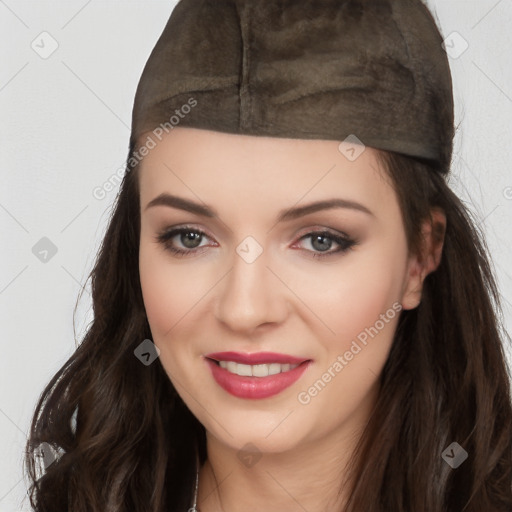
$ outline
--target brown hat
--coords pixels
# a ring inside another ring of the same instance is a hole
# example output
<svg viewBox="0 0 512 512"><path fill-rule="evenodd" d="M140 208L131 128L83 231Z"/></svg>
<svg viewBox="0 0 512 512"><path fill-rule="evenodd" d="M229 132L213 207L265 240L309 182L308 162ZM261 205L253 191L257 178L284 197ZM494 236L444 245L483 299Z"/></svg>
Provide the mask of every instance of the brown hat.
<svg viewBox="0 0 512 512"><path fill-rule="evenodd" d="M353 134L366 145L433 161L442 172L447 172L451 159L454 120L452 82L447 55L442 46L442 37L428 8L418 0L181 0L176 6L146 64L137 89L133 108L131 141L136 141L142 133L156 130L157 135L179 126L195 127L231 133L305 139L344 140Z"/></svg>

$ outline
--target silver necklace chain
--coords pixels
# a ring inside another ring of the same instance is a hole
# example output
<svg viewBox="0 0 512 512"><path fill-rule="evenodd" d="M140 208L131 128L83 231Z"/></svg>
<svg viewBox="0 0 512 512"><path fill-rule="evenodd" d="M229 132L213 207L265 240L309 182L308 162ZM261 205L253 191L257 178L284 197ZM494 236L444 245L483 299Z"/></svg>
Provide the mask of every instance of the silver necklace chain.
<svg viewBox="0 0 512 512"><path fill-rule="evenodd" d="M198 487L199 473L199 469L197 466L196 475L196 481L195 485L194 498L192 508L188 511L191 512L200 512L197 508Z"/></svg>
<svg viewBox="0 0 512 512"><path fill-rule="evenodd" d="M200 468L199 457L196 451L196 478L194 496L193 503L192 507L187 511L190 512L200 512L200 511L197 507L198 490L199 474L199 466ZM220 505L223 512L224 510L221 503Z"/></svg>
<svg viewBox="0 0 512 512"><path fill-rule="evenodd" d="M199 456L196 447L196 478L194 495L193 504L191 508L190 508L188 512L200 512L197 508L198 489L199 473Z"/></svg>

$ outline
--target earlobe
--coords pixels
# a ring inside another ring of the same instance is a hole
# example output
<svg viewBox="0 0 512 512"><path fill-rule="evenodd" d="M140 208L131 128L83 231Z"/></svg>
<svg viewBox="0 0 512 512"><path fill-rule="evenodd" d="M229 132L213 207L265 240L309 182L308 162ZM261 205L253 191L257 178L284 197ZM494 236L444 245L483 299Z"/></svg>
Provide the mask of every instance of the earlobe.
<svg viewBox="0 0 512 512"><path fill-rule="evenodd" d="M407 273L407 277L401 302L403 310L413 309L419 305L421 301L422 287L424 276L422 270L422 268L417 255L412 255L409 261Z"/></svg>
<svg viewBox="0 0 512 512"><path fill-rule="evenodd" d="M413 309L420 304L424 280L426 276L437 269L441 261L446 227L446 216L442 210L436 208L431 210L431 217L423 222L422 227L422 245L420 253L411 255L408 267L407 281L405 287L402 299L402 305L403 309Z"/></svg>

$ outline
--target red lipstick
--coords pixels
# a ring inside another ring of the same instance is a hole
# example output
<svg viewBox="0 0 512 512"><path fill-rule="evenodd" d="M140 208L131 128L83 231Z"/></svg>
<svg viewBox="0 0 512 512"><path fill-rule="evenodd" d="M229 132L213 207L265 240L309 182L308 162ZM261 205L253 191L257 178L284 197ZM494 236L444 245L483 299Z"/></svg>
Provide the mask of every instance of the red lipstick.
<svg viewBox="0 0 512 512"><path fill-rule="evenodd" d="M248 354L233 352L210 353L205 357L205 361L212 373L214 379L220 387L235 397L247 399L261 399L276 395L296 382L304 373L312 361L288 355L266 352ZM241 376L220 366L219 361L248 365L256 365L278 363L282 365L298 365L294 368L276 374L259 377L255 376Z"/></svg>
<svg viewBox="0 0 512 512"><path fill-rule="evenodd" d="M307 359L292 356L284 354L268 352L251 353L227 352L219 352L208 354L205 357L219 361L232 361L241 364L246 364L250 365L278 363L283 364L299 364L307 360Z"/></svg>

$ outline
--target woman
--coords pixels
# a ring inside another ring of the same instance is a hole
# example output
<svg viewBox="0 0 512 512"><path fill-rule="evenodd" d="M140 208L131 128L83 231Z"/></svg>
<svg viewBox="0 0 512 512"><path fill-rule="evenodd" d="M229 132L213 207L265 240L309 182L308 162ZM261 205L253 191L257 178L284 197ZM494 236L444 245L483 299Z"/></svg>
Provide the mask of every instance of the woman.
<svg viewBox="0 0 512 512"><path fill-rule="evenodd" d="M127 170L114 212L91 277L95 318L80 347L46 387L34 415L26 462L33 482L32 504L36 511L175 511L228 512L240 510L377 511L509 511L512 506L512 415L509 377L500 335L499 300L484 244L463 205L446 184L452 154L453 106L450 70L435 21L421 1L218 1L180 0L144 69L135 99ZM38 478L35 460L41 445L61 451Z"/></svg>

